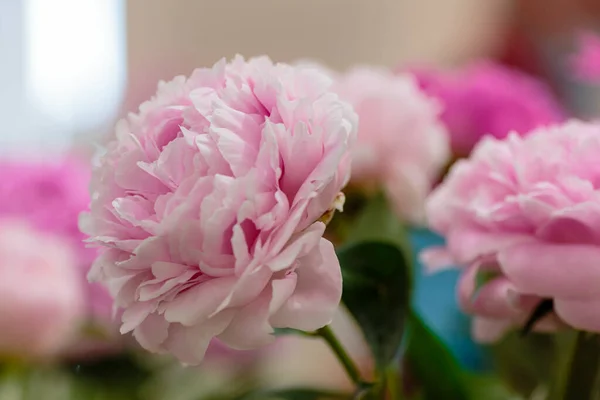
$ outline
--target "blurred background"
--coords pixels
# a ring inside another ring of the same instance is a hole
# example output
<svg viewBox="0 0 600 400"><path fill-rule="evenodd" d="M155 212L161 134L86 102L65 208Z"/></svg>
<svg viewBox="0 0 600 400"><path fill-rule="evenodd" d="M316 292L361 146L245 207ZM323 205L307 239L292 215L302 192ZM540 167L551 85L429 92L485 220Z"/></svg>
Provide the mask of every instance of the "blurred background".
<svg viewBox="0 0 600 400"><path fill-rule="evenodd" d="M586 90L570 80L560 61L562 56L572 48L573 34L580 29L595 28L600 14L600 2L593 0L490 0L483 3L477 0L372 0L324 0L293 1L265 0L240 1L180 0L174 4L161 0L56 0L50 4L43 0L0 0L0 75L2 91L0 101L4 127L1 137L2 151L21 146L49 149L67 145L75 135L103 134L118 116L133 109L154 92L157 80L188 73L195 67L212 65L216 60L239 53L247 57L266 54L276 61L316 60L336 69L344 69L357 64L372 64L393 67L400 65L426 65L449 66L480 58L494 58L547 78L579 113L591 113L582 97Z"/></svg>
<svg viewBox="0 0 600 400"><path fill-rule="evenodd" d="M600 0L244 0L0 0L0 118L3 122L0 134L0 156L8 159L30 157L48 158L69 151L90 155L94 142L101 142L118 118L131 111L154 93L157 81L190 72L197 67L206 67L223 57L230 58L238 53L246 57L266 54L276 61L315 60L340 71L361 63L394 68L431 66L452 68L476 59L493 59L537 76L548 83L574 115L591 118L599 113L600 95L597 88L575 81L566 69L564 60L573 49L575 37L581 29L594 30L600 23ZM455 270L432 276L419 272L415 301L426 319L449 345L462 363L472 369L487 368L486 356L470 341L468 322L457 308L454 296ZM414 230L411 238L416 250L441 240L425 230ZM288 357L289 353L320 354L326 351L317 343L301 350L287 350L274 357ZM270 373L291 377L291 369L266 367ZM338 325L349 332L353 329L342 316ZM320 380L316 373L306 379Z"/></svg>

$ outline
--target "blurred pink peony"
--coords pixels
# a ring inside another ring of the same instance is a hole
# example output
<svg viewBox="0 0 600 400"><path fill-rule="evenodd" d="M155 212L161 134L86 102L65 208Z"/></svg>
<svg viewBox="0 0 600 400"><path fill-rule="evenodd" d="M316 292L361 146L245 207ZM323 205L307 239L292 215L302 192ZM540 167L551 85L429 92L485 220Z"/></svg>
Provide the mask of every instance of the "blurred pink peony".
<svg viewBox="0 0 600 400"><path fill-rule="evenodd" d="M584 32L579 35L577 39L577 47L576 52L570 59L570 66L575 77L585 82L596 83L600 83L600 36L591 32Z"/></svg>
<svg viewBox="0 0 600 400"><path fill-rule="evenodd" d="M1 219L0 224L0 356L41 357L51 356L64 349L74 338L84 311L84 291L80 284L76 253L70 243L55 235L44 233L19 220Z"/></svg>
<svg viewBox="0 0 600 400"><path fill-rule="evenodd" d="M489 135L502 139L510 132L525 134L534 128L550 125L564 121L566 113L549 88L542 82L533 77L513 69L491 62L476 62L460 70L450 71L417 70L414 73L424 91L440 100L443 106L442 120L450 131L452 150L459 157L468 155L476 143L483 137Z"/></svg>
<svg viewBox="0 0 600 400"><path fill-rule="evenodd" d="M88 188L90 177L90 166L78 158L68 157L58 158L49 160L13 160L7 159L0 161L0 218L21 219L35 228L57 236L71 245L77 256L76 262L80 269L81 284L85 289L86 305L87 309L86 316L95 323L109 325L112 318L112 301L106 290L97 284L88 284L86 277L90 267L97 254L95 249L86 248L83 241L85 237L78 229L79 213L87 209L90 199Z"/></svg>
<svg viewBox="0 0 600 400"><path fill-rule="evenodd" d="M448 134L438 119L440 108L437 103L429 98L419 90L413 78L407 75L396 76L385 70L359 68L337 78L334 88L341 98L352 104L360 119L357 144L353 148L352 181L358 185L367 186L375 184L383 184L398 214L406 220L416 224L423 223L423 203L433 184L449 161L450 151Z"/></svg>
<svg viewBox="0 0 600 400"><path fill-rule="evenodd" d="M181 77L160 85L156 97L140 106L140 112L117 124L116 139L110 143L94 174L91 212L82 218L81 227L102 250L90 277L104 283L114 296L116 305L124 309L121 332L131 332L146 349L155 352L170 352L186 364L200 363L213 336L236 350L256 348L273 341L273 327L288 327L311 331L329 323L341 297L341 271L331 243L321 237L326 225L318 220L332 208L351 171L349 150L355 137L356 115L329 90L330 80L315 70L272 63L267 57L246 61L239 56L227 65L223 59L211 69L196 69L188 79Z"/></svg>
<svg viewBox="0 0 600 400"><path fill-rule="evenodd" d="M600 268L598 264L600 255L600 125L570 122L553 128L540 128L523 138L512 132L505 140L486 138L474 150L469 160L461 160L453 167L445 181L432 193L426 206L431 228L446 237L446 249L430 249L423 254L424 261L432 266L456 263L466 267L458 287L460 303L466 311L480 317L475 323L475 335L482 340L495 340L514 325L523 323L542 299L553 299L555 315L543 321L538 328L551 328L553 322L565 323L575 328L600 332Z"/></svg>

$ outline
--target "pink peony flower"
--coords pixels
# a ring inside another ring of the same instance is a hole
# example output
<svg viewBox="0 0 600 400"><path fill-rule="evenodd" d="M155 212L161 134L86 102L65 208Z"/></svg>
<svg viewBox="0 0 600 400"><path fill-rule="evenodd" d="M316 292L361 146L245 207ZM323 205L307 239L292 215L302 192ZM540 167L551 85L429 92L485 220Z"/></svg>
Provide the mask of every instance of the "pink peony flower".
<svg viewBox="0 0 600 400"><path fill-rule="evenodd" d="M460 303L466 311L480 317L475 322L476 337L485 340L494 340L509 328L523 324L543 298L553 300L555 316L542 321L538 328L550 328L558 322L583 330L600 332L600 266L600 170L598 162L600 155L600 125L571 122L552 128L539 128L523 138L512 132L506 139L485 138L474 150L470 158L456 163L446 180L431 195L426 206L431 228L447 237L446 249L430 249L423 256L425 262L433 266L454 263L465 267L458 288Z"/></svg>
<svg viewBox="0 0 600 400"><path fill-rule="evenodd" d="M407 75L395 76L388 71L366 68L358 68L336 79L334 90L345 100L352 104L360 119L357 143L353 149L352 180L359 185L366 186L378 183L384 186L399 215L413 223L422 223L424 215L423 203L433 184L449 160L450 153L448 133L438 119L440 108L437 103L429 98L420 91L412 77Z"/></svg>
<svg viewBox="0 0 600 400"><path fill-rule="evenodd" d="M85 290L87 312L85 317L103 325L110 325L112 318L112 300L105 289L97 284L88 284L86 277L90 267L97 254L95 249L86 248L83 241L85 237L78 229L78 214L87 209L90 199L88 190L90 175L89 165L75 158L65 157L52 160L0 160L0 218L18 219L41 231L55 235L70 245L76 254L76 261L80 271L80 281Z"/></svg>
<svg viewBox="0 0 600 400"><path fill-rule="evenodd" d="M516 70L490 62L476 62L461 70L450 72L431 71L424 70L414 72L422 88L427 93L439 99L445 106L441 117L450 132L452 149L457 156L467 156L475 144L483 137L489 135L502 139L510 132L525 134L535 128L550 125L564 121L566 113L546 85L532 77Z"/></svg>
<svg viewBox="0 0 600 400"><path fill-rule="evenodd" d="M577 49L575 54L570 59L571 68L575 77L585 82L596 83L600 83L600 36L594 33L586 32L579 35L577 39Z"/></svg>
<svg viewBox="0 0 600 400"><path fill-rule="evenodd" d="M160 85L156 97L140 106L140 112L117 124L116 139L110 143L93 176L91 212L82 218L82 228L103 251L89 277L105 284L123 310L121 333L132 331L137 340L149 351L173 353L182 363L195 364L200 362L210 341L214 338L235 349L255 349L273 340L272 329L280 326L312 331L329 323L341 297L341 271L331 243L321 237L326 225L318 220L331 208L350 175L349 149L355 137L356 117L329 89L330 80L313 69L274 64L266 57L245 61L239 56L227 65L223 59L211 69L196 69L188 79L181 77Z"/></svg>
<svg viewBox="0 0 600 400"><path fill-rule="evenodd" d="M42 357L54 355L61 350L73 339L78 327L78 323L84 312L83 300L84 296L83 288L80 284L76 253L70 243L55 235L44 233L20 221L3 219L0 222L0 354L4 356L31 357Z"/></svg>

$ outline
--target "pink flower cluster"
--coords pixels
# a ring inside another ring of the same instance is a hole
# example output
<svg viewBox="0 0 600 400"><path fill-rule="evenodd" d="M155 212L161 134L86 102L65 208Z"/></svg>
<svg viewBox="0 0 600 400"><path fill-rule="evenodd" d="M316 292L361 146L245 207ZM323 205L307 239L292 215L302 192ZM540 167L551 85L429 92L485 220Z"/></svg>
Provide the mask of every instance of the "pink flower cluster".
<svg viewBox="0 0 600 400"><path fill-rule="evenodd" d="M433 100L420 91L414 79L408 75L395 76L389 71L363 67L355 69L336 78L334 89L342 98L352 104L360 119L357 143L353 149L352 182L362 186L382 185L386 191L399 216L412 223L420 224L424 222L424 200L450 158L449 135L439 120L440 106Z"/></svg>
<svg viewBox="0 0 600 400"><path fill-rule="evenodd" d="M587 32L579 35L577 39L577 49L575 54L570 59L571 68L573 72L574 76L585 82L596 83L600 83L600 36L594 33Z"/></svg>
<svg viewBox="0 0 600 400"><path fill-rule="evenodd" d="M486 138L474 150L470 158L456 163L446 180L432 194L427 205L428 218L432 228L446 237L447 243L445 249L433 249L424 254L424 260L431 265L457 264L465 267L458 289L460 302L465 310L475 315L475 336L481 340L495 340L512 327L523 324L542 299L553 300L555 315L542 321L538 328L551 328L554 322L564 323L578 329L600 332L600 267L600 163L600 125L570 122L561 126L536 130L523 138L512 132L505 140Z"/></svg>
<svg viewBox="0 0 600 400"><path fill-rule="evenodd" d="M19 357L40 357L51 356L65 349L74 338L85 313L84 298L85 293L78 268L76 254L69 242L59 236L42 232L21 220L2 218L0 222L0 352L2 356Z"/></svg>
<svg viewBox="0 0 600 400"><path fill-rule="evenodd" d="M423 70L414 72L423 90L440 101L443 105L442 120L450 132L452 149L457 156L467 156L475 144L483 137L489 135L498 138L503 138L510 132L525 134L534 128L550 125L564 121L566 114L549 88L543 83L519 71L490 62L477 62L456 71L445 71Z"/></svg>
<svg viewBox="0 0 600 400"><path fill-rule="evenodd" d="M115 137L93 173L91 212L83 217L81 227L102 250L90 277L107 285L118 307L124 309L121 332L130 332L150 352L170 352L186 364L200 363L211 340L215 337L233 349L257 348L273 340L273 328L284 327L313 330L328 324L341 298L341 270L331 243L322 237L326 225L320 219L341 203L339 193L350 177L350 150L356 134L356 115L330 91L330 79L314 69L273 64L267 57L245 60L239 56L230 63L221 60L210 69L196 69L189 78L182 77L160 84L156 96L118 125Z"/></svg>
<svg viewBox="0 0 600 400"><path fill-rule="evenodd" d="M3 252L0 256L0 281L20 291L2 290L2 303L14 307L14 312L22 314L19 320L10 318L11 313L0 313L0 327L7 335L0 335L0 342L8 345L23 329L30 332L22 338L30 338L32 343L47 343L45 349L32 347L30 351L49 353L74 337L67 337L66 332L73 332L88 318L104 324L111 318L112 301L105 290L98 285L90 285L85 278L97 252L85 247L83 242L84 236L78 229L78 214L88 206L89 169L86 164L72 157L50 161L3 160L0 165L0 214ZM47 318L54 319L53 325L44 325ZM15 333L9 341L9 332ZM39 335L35 340L31 335ZM79 319L74 322L75 314ZM63 335L62 341L57 339ZM19 347L15 341L15 349Z"/></svg>

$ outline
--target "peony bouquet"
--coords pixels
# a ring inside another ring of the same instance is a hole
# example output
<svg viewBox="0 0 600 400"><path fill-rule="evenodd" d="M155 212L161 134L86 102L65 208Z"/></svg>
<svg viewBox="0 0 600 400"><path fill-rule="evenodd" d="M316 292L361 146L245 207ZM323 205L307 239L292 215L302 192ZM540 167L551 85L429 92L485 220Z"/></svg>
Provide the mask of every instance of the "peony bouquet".
<svg viewBox="0 0 600 400"><path fill-rule="evenodd" d="M79 226L98 253L88 277L107 288L119 313L121 334L131 334L145 350L173 357L189 368L206 363L214 346L236 352L260 349L263 358L281 348L287 337L324 343L347 375L348 385L331 376L330 387L255 387L217 398L256 399L506 399L521 398L594 399L600 359L600 318L596 315L600 301L600 216L597 168L600 151L600 125L579 121L562 122L567 114L540 82L487 62L454 73L393 72L364 66L340 74L315 63L275 64L265 57L246 60L240 56L159 84L157 94L122 121L93 169L90 210L82 214ZM422 252L421 260L432 269L457 265L462 272L457 291L460 307L473 316L473 337L480 342L499 342L513 331L520 331L524 344L539 331L557 340L555 363L560 375L555 381L539 379L529 392L508 386L498 376L464 372L413 304L413 256L406 227L427 225L446 239L445 245ZM347 343L348 332L354 331L366 347L361 358ZM301 362L316 368L321 358L296 355L287 363ZM351 323L342 331L331 322L341 312ZM453 152L466 159L456 162L442 181Z"/></svg>
<svg viewBox="0 0 600 400"><path fill-rule="evenodd" d="M363 65L339 73L312 61L287 65L262 57L248 59L238 56L159 84L156 94L119 122L93 163L67 156L44 161L0 160L0 367L0 399L121 400L308 400L331 399L396 400L598 400L600 395L600 155L600 123L572 119L551 89L537 79L487 60L452 69L389 70ZM455 315L442 315L457 330L484 346L487 365L471 372L422 307L437 294L418 278L422 266L430 275L455 270L457 305L471 318L464 332ZM415 245L415 231L438 235L436 246Z"/></svg>

